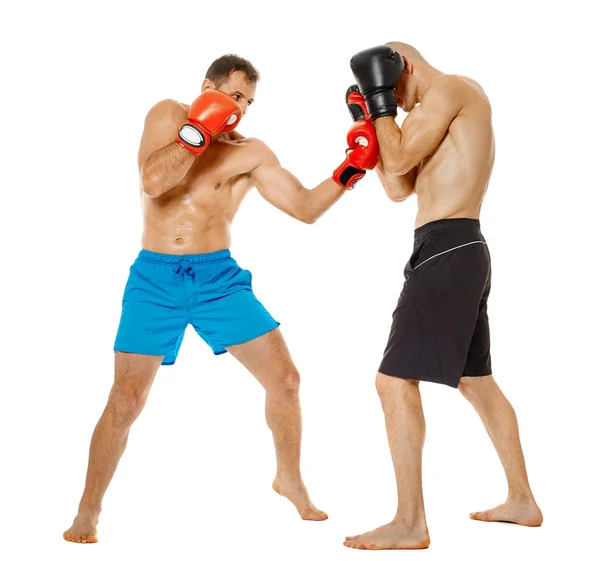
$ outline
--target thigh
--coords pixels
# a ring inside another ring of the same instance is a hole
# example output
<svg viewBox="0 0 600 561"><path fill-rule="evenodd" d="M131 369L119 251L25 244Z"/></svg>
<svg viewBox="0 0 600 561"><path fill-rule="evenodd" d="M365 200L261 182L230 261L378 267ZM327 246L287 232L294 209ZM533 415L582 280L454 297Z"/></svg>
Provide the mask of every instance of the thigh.
<svg viewBox="0 0 600 561"><path fill-rule="evenodd" d="M280 387L283 381L291 375L297 375L296 369L279 327L263 335L245 343L227 347L227 351L235 357L247 370L251 372L267 391L274 390Z"/></svg>
<svg viewBox="0 0 600 561"><path fill-rule="evenodd" d="M112 393L126 394L138 398L146 398L150 390L158 370L163 359L163 356L146 355L116 351L115 354L115 377Z"/></svg>
<svg viewBox="0 0 600 561"><path fill-rule="evenodd" d="M215 296L199 301L190 311L191 322L196 331L204 341L208 343L215 354L221 354L231 347L235 347L247 342L252 342L278 327L279 323L271 315L256 297L250 283L251 275L246 271L236 266L231 277L225 287L215 287L214 292Z"/></svg>
<svg viewBox="0 0 600 561"><path fill-rule="evenodd" d="M487 305L483 304L479 310L473 334L468 351L463 373L463 377L487 377L492 373L490 344L490 334L488 317L487 312Z"/></svg>
<svg viewBox="0 0 600 561"><path fill-rule="evenodd" d="M156 262L143 258L138 258L132 266L123 297L121 315L113 350L138 355L165 356L164 364L174 364L188 321L185 299L185 280L174 273L173 264Z"/></svg>
<svg viewBox="0 0 600 561"><path fill-rule="evenodd" d="M424 354L430 379L453 387L457 387L466 367L480 312L482 312L482 296L489 274L489 263L484 245L477 243L449 252L423 264L417 271L419 294L419 317Z"/></svg>
<svg viewBox="0 0 600 561"><path fill-rule="evenodd" d="M492 372L490 345L490 332L488 315L487 310L487 303L491 287L491 268L480 302L476 322L469 348L465 365L463 376L472 377L489 376Z"/></svg>

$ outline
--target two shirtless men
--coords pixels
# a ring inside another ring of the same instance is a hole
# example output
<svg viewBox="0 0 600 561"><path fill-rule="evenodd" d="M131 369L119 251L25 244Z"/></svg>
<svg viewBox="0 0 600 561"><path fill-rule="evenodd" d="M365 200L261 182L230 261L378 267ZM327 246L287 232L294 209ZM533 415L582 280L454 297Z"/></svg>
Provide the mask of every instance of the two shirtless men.
<svg viewBox="0 0 600 561"><path fill-rule="evenodd" d="M479 85L469 78L444 74L426 62L417 50L403 43L391 43L359 52L350 62L358 86L348 89L347 100L354 122L349 132L346 158L330 177L310 191L280 165L272 151L257 138L246 138L234 130L253 101L259 74L248 61L229 54L211 64L199 96L189 107L168 99L155 105L147 115L138 158L144 215L143 248L133 265L124 293L122 315L115 343L115 378L106 407L93 434L84 493L73 526L63 534L68 541L94 543L102 499L125 448L130 427L142 410L160 364L174 364L187 324L191 324L217 355L228 351L256 377L266 391L266 421L273 434L277 465L273 488L292 502L303 519L324 520L328 516L312 504L300 473L301 414L298 395L299 377L276 321L253 295L250 272L239 267L230 254L230 225L245 195L254 186L268 202L293 217L312 224L369 170L374 168L390 200L400 202L416 192L418 199L414 251L405 268L405 282L393 318L389 339L375 382L382 403L397 483L398 511L392 522L376 530L344 540L346 546L362 549L420 549L430 545L422 495L421 462L425 428L418 381L429 381L457 387L479 414L500 457L508 483L507 502L491 510L471 514L471 518L486 521L508 521L530 526L539 526L543 519L529 486L515 412L492 377L486 304L490 289L490 256L478 219L495 158L490 103ZM408 114L400 129L395 121L398 106Z"/></svg>

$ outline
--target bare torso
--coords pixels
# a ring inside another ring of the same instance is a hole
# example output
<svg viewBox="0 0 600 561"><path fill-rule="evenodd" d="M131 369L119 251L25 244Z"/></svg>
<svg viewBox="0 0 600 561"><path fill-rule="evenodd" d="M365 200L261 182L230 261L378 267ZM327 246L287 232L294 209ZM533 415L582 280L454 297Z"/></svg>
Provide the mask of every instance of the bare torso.
<svg viewBox="0 0 600 561"><path fill-rule="evenodd" d="M198 158L184 178L177 186L159 198L150 198L141 191L144 222L142 241L143 248L160 253L177 254L191 254L212 252L230 247L230 225L244 197L251 187L249 173L252 168L254 152L251 140L221 140L213 145L203 158Z"/></svg>
<svg viewBox="0 0 600 561"><path fill-rule="evenodd" d="M181 181L174 187L158 198L149 197L140 188L143 213L142 247L153 252L172 254L189 254L206 253L230 248L230 225L243 199L252 186L250 173L260 159L260 143L253 139L244 138L234 131L214 140L210 147L201 158L197 158ZM174 117L179 127L186 121L188 106L181 105L181 111L175 110Z"/></svg>
<svg viewBox="0 0 600 561"><path fill-rule="evenodd" d="M418 213L416 219L416 227L435 220L460 217L479 218L481 205L488 185L494 162L495 148L489 100L479 85L471 79L455 76L455 91L457 80L460 92L465 98L464 106L453 120L440 143L430 156L424 159L418 167L415 189L418 199Z"/></svg>

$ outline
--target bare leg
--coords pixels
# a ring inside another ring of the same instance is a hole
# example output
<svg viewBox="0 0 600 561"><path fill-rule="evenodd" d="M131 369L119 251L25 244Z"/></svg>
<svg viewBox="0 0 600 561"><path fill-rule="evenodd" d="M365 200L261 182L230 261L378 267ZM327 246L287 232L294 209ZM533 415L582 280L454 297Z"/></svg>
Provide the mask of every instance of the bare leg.
<svg viewBox="0 0 600 561"><path fill-rule="evenodd" d="M470 517L475 520L512 522L528 526L540 526L543 521L543 516L534 498L529 484L524 457L520 441L517 419L513 408L500 389L491 375L483 377L463 377L459 386L460 391L473 406L479 415L495 447L504 468L508 485L508 497L505 503L493 509L481 512L471 513Z"/></svg>
<svg viewBox="0 0 600 561"><path fill-rule="evenodd" d="M317 509L311 502L300 472L300 455L302 426L299 396L299 374L292 360L279 328L247 343L230 347L227 350L252 373L266 390L266 422L273 434L277 464L277 471L273 486L274 490L290 500L297 509L301 517L306 520L326 520L327 514Z"/></svg>
<svg viewBox="0 0 600 561"><path fill-rule="evenodd" d="M98 542L96 528L104 495L126 446L130 427L141 412L163 357L115 352L115 380L109 396L107 405L93 433L90 449L89 460L84 492L79 505L79 511L70 529L64 532L63 537L68 541L83 543L93 543Z"/></svg>
<svg viewBox="0 0 600 561"><path fill-rule="evenodd" d="M422 487L422 453L425 437L425 420L423 414L418 382L389 376L378 373L376 383L384 413L389 444L395 471L398 494L398 507L396 515L392 522L365 534L346 538L344 545L359 549L423 549L429 546L430 541L425 516Z"/></svg>

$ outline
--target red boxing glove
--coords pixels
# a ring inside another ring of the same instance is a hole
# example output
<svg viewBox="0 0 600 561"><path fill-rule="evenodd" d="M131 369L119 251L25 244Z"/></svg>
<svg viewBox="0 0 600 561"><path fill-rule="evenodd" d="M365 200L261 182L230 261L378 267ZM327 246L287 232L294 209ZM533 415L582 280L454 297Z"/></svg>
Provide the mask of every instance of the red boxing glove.
<svg viewBox="0 0 600 561"><path fill-rule="evenodd" d="M379 155L379 147L375 128L370 117L366 106L366 102L364 96L360 92L357 85L353 85L346 91L346 102L349 110L352 117L353 121L366 120L366 125L367 141L376 143L376 148L377 156L375 160L375 164L370 167L366 167L365 169L372 169L376 166Z"/></svg>
<svg viewBox="0 0 600 561"><path fill-rule="evenodd" d="M241 117L241 108L231 96L219 90L208 89L204 91L191 105L188 112L188 119L178 132L177 142L196 156L205 151L208 147L214 135L221 132L230 132L235 129Z"/></svg>
<svg viewBox="0 0 600 561"><path fill-rule="evenodd" d="M355 84L348 88L346 95L346 102L352 118L355 122L359 120L370 120L369 114L366 106L366 102L357 85Z"/></svg>
<svg viewBox="0 0 600 561"><path fill-rule="evenodd" d="M370 170L376 167L379 156L379 150L376 133L374 126L370 120L358 120L351 127L347 136L347 140L349 148L346 151L346 159L334 172L332 178L342 187L346 189L353 189L357 181L361 179L366 174L366 170Z"/></svg>

